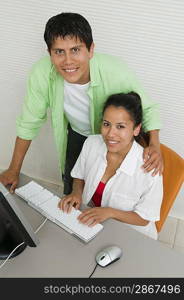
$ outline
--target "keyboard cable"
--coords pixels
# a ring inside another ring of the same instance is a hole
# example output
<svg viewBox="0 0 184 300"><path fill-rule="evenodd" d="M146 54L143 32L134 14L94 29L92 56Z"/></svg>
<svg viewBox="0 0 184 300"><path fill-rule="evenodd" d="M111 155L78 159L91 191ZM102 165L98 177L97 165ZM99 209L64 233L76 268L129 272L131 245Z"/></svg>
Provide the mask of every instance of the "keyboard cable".
<svg viewBox="0 0 184 300"><path fill-rule="evenodd" d="M92 272L88 278L92 278L91 277L94 273L98 265L99 264L96 264Z"/></svg>
<svg viewBox="0 0 184 300"><path fill-rule="evenodd" d="M5 260L0 266L0 269L3 267L10 258L12 255L16 250L18 248L26 242L23 242L21 243L15 247ZM48 219L46 217L45 219L39 226L35 231L34 233L36 234L44 225Z"/></svg>
<svg viewBox="0 0 184 300"><path fill-rule="evenodd" d="M35 231L34 233L36 234L44 225L48 219L46 217L45 219Z"/></svg>

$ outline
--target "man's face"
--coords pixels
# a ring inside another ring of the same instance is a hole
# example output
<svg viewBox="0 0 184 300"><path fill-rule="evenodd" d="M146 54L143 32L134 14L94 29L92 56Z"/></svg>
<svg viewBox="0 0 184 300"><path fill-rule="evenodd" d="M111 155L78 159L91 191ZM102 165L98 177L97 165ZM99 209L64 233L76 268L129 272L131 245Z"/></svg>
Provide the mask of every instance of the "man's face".
<svg viewBox="0 0 184 300"><path fill-rule="evenodd" d="M58 37L53 43L50 52L51 60L54 65L56 69L67 82L71 83L80 84L84 84L90 81L90 75L89 62L93 55L94 48L94 44L91 45L90 50L88 50L84 42L81 42L79 38L67 36L64 38Z"/></svg>

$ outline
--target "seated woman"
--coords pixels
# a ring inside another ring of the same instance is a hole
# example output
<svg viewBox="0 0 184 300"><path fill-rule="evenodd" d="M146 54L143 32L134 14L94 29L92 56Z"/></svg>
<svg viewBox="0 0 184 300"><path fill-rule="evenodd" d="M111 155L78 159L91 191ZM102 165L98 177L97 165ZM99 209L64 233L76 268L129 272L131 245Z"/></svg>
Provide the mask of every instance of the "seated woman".
<svg viewBox="0 0 184 300"><path fill-rule="evenodd" d="M158 175L154 176L150 173L145 173L142 167L143 163L142 153L143 149L135 140L139 135L141 130L142 114L141 99L136 93L132 92L127 94L122 93L113 95L108 98L104 106L101 130L101 134L97 135L91 135L86 139L79 157L71 173L74 179L73 190L71 194L62 198L59 205L62 210L69 213L74 206L77 210L82 202L87 205L94 206L86 209L79 216L79 221L90 226L100 223L107 219L112 218L127 224L152 238L157 239L157 233L155 221L159 220L161 203L163 194L162 177Z"/></svg>

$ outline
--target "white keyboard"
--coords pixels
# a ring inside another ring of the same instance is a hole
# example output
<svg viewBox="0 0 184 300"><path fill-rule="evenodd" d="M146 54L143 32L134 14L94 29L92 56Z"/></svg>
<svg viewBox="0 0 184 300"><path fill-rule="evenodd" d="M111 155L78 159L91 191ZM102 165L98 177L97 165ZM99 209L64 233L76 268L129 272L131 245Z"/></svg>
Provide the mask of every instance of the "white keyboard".
<svg viewBox="0 0 184 300"><path fill-rule="evenodd" d="M96 236L96 235L103 227L100 223L92 227L82 224L78 221L77 217L80 215L81 211L73 208L70 214L64 212L58 208L58 203L61 199L46 189L45 189L40 185L33 181L30 181L29 183L15 190L15 193L22 198L31 206L47 218L55 223L70 233L75 235L84 241L88 242Z"/></svg>

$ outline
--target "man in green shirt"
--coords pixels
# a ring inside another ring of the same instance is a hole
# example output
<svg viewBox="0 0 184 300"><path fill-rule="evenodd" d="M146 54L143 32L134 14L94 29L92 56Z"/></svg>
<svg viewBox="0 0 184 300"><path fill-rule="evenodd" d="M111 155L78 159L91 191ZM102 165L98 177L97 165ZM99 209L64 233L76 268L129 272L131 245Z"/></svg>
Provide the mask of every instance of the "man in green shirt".
<svg viewBox="0 0 184 300"><path fill-rule="evenodd" d="M46 25L44 36L48 49L49 56L43 58L33 66L29 79L27 88L27 92L21 116L17 120L17 136L13 156L9 168L0 175L0 180L4 185L11 184L11 191L13 192L17 185L22 164L27 151L32 141L37 135L42 124L46 121L47 115L47 110L50 109L53 129L59 158L61 171L64 176L64 193L67 194L71 193L72 183L70 173L82 147L83 143L89 134L94 134L99 133L101 118L101 113L103 104L109 95L124 92L125 93L133 91L139 94L142 100L143 114L143 127L144 131L149 133L149 144L144 151L144 163L143 168L148 172L153 170L153 176L163 171L163 166L159 142L159 136L160 122L159 118L158 105L148 98L140 84L124 63L117 58L110 55L94 53L94 46L91 28L88 22L83 16L73 13L62 13L49 19Z"/></svg>

